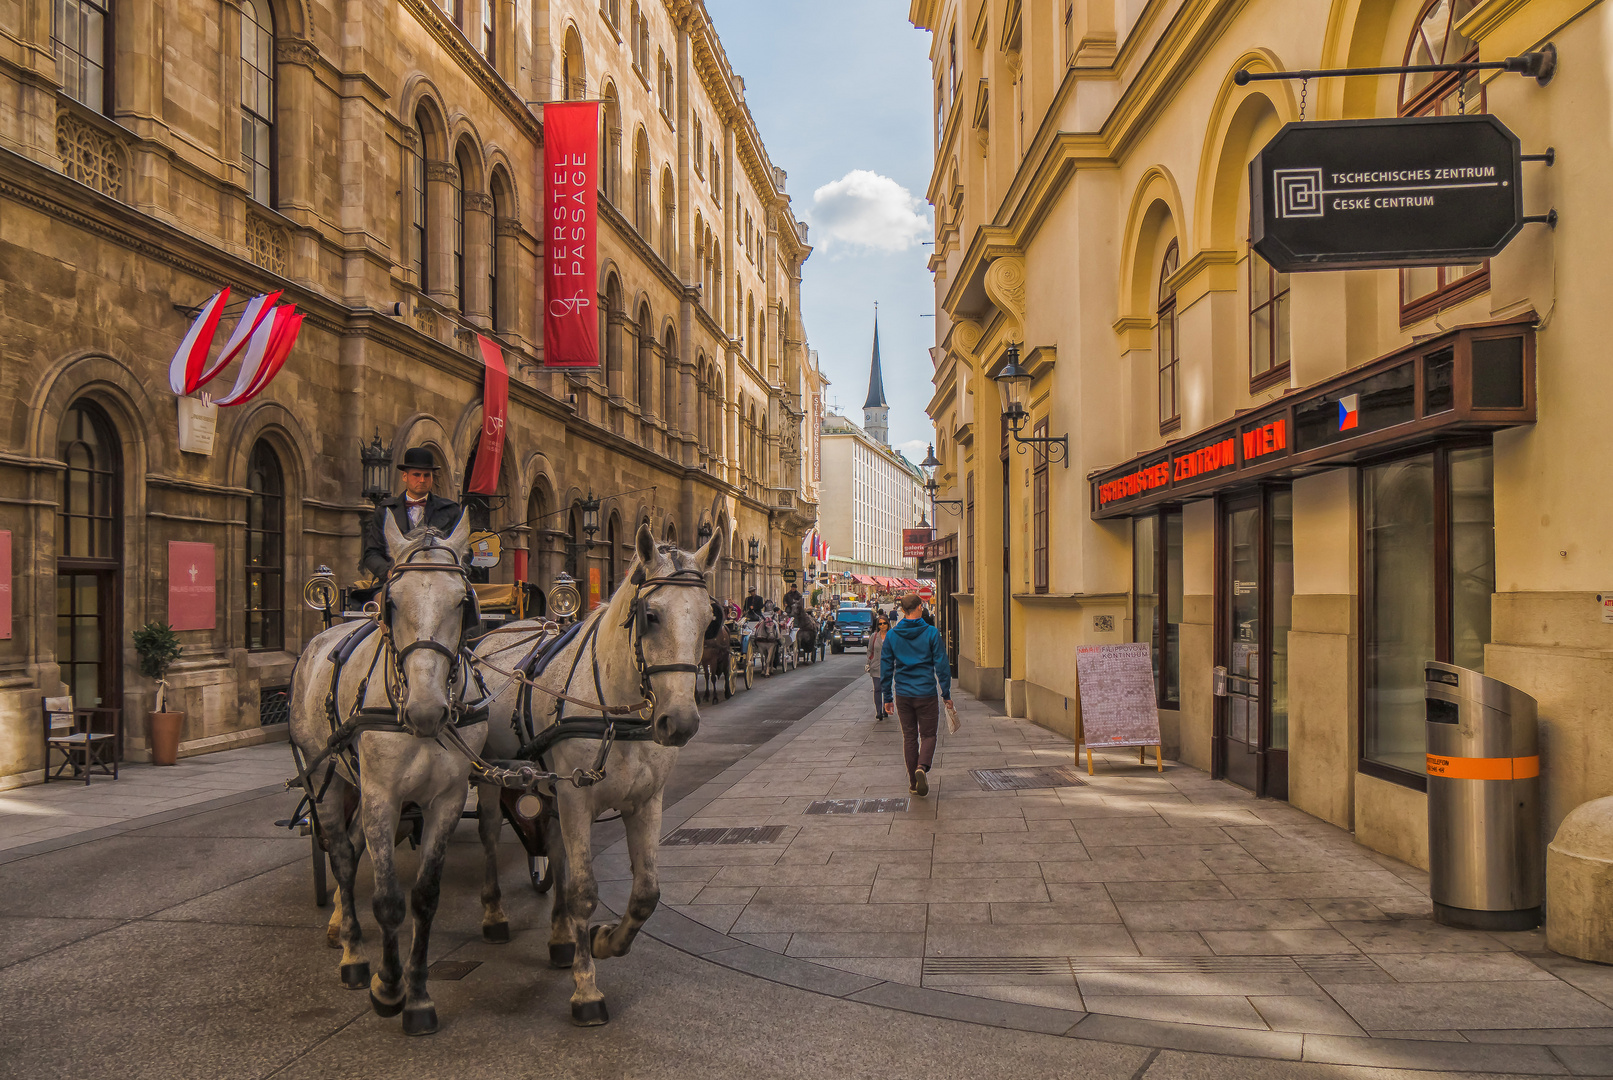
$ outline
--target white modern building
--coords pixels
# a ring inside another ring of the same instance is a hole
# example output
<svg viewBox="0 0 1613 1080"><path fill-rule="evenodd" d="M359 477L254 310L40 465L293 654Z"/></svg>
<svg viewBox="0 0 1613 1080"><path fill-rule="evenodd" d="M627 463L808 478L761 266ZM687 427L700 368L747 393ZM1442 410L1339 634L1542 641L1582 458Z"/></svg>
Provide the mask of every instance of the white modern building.
<svg viewBox="0 0 1613 1080"><path fill-rule="evenodd" d="M916 560L902 557L902 530L921 526L927 504L922 471L888 445L888 406L884 392L876 323L869 386L862 427L833 412L824 417L821 430L821 484L818 528L830 547L829 568L838 575L848 572L860 577L915 579Z"/></svg>

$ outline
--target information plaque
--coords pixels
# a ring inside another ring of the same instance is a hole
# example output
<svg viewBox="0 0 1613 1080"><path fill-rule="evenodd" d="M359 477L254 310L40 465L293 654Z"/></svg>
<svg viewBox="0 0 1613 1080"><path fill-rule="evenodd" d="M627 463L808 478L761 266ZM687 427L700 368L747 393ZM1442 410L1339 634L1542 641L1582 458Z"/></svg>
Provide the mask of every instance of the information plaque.
<svg viewBox="0 0 1613 1080"><path fill-rule="evenodd" d="M1083 738L1087 751L1089 773L1092 769L1092 750L1105 747L1160 747L1161 739L1150 646L1146 643L1127 643L1115 645L1086 645L1077 647L1076 656Z"/></svg>

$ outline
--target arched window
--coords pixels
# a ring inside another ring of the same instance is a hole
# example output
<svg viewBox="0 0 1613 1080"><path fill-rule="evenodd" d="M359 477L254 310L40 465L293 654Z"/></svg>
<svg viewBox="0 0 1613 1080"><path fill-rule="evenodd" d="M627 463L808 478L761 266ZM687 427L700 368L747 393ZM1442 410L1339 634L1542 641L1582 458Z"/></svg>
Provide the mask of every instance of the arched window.
<svg viewBox="0 0 1613 1080"><path fill-rule="evenodd" d="M121 463L117 439L103 412L88 402L78 402L67 410L58 433L57 457L67 466L59 475L57 510L57 656L61 677L80 708L117 703L122 635L118 624L118 589L122 560L122 521Z"/></svg>
<svg viewBox="0 0 1613 1080"><path fill-rule="evenodd" d="M428 228L429 222L427 176L427 161L430 150L429 136L431 132L431 122L424 107L417 111L415 119L415 147L410 159L410 224L412 231L409 255L416 271L419 290L423 293L430 291Z"/></svg>
<svg viewBox="0 0 1613 1080"><path fill-rule="evenodd" d="M674 331L669 327L664 336L663 418L669 432L677 429L681 426L682 418L679 406L678 369L678 357L676 340Z"/></svg>
<svg viewBox="0 0 1613 1080"><path fill-rule="evenodd" d="M637 333L637 399L641 414L648 415L654 411L653 389L654 383L654 347L652 315L648 304L642 304L639 311Z"/></svg>
<svg viewBox="0 0 1613 1080"><path fill-rule="evenodd" d="M623 363L622 323L625 317L623 309L622 291L619 278L613 273L607 278L604 301L601 311L601 339L604 344L607 384L610 394L619 397L626 393Z"/></svg>
<svg viewBox="0 0 1613 1080"><path fill-rule="evenodd" d="M634 187L634 226L641 236L649 238L651 227L651 197L652 171L649 146L647 136L642 127L637 130L635 142L633 183Z"/></svg>
<svg viewBox="0 0 1613 1080"><path fill-rule="evenodd" d="M675 187L670 168L663 167L661 181L661 237L660 242L662 259L670 266L675 260L676 254L676 212Z"/></svg>
<svg viewBox="0 0 1613 1080"><path fill-rule="evenodd" d="M497 44L495 7L499 0L482 0L478 49L486 59L496 64L496 48Z"/></svg>
<svg viewBox="0 0 1613 1080"><path fill-rule="evenodd" d="M1161 432L1166 433L1179 429L1181 422L1178 385L1179 356L1178 323L1175 292L1166 282L1179 268L1179 245L1172 239L1161 262L1158 294L1157 319L1159 419Z"/></svg>
<svg viewBox="0 0 1613 1080"><path fill-rule="evenodd" d="M755 308L754 295L750 293L747 297L746 308L746 329L744 341L744 352L754 363L757 357L755 331Z"/></svg>
<svg viewBox="0 0 1613 1080"><path fill-rule="evenodd" d="M669 544L676 545L678 541L678 530L675 522L669 518L664 531L665 542Z"/></svg>
<svg viewBox="0 0 1613 1080"><path fill-rule="evenodd" d="M468 312L468 295L466 270L467 258L467 245L468 193L473 172L472 163L467 149L462 143L455 155L453 204L455 216L454 229L454 267L458 309L462 316Z"/></svg>
<svg viewBox="0 0 1613 1080"><path fill-rule="evenodd" d="M1408 67L1478 61L1478 44L1461 33L1457 25L1478 5L1478 0L1427 0L1415 23L1404 61ZM1401 325L1406 325L1451 304L1483 291L1489 286L1489 264L1484 261L1450 266L1401 269ZM1427 72L1402 75L1398 111L1401 116L1451 115L1486 112L1485 96L1477 72Z"/></svg>
<svg viewBox="0 0 1613 1080"><path fill-rule="evenodd" d="M601 150L599 174L600 194L615 206L620 202L621 146L622 134L620 105L615 85L609 82L602 94L603 101L601 135Z"/></svg>
<svg viewBox="0 0 1613 1080"><path fill-rule="evenodd" d="M561 97L566 100L583 100L586 96L586 77L584 56L582 43L575 28L571 26L566 33L562 57L562 74Z"/></svg>
<svg viewBox="0 0 1613 1080"><path fill-rule="evenodd" d="M581 523L582 515L579 503L574 502L567 517L567 548L564 563L566 573L578 582L578 587L584 596L586 605L587 585L583 568L583 560L584 544Z"/></svg>
<svg viewBox="0 0 1613 1080"><path fill-rule="evenodd" d="M541 485L535 485L530 492L527 511L528 540L527 580L546 589L547 581L542 555L548 544L542 533L553 528L554 522L550 519L547 494Z"/></svg>
<svg viewBox="0 0 1613 1080"><path fill-rule="evenodd" d="M111 0L54 0L52 7L52 45L64 94L89 109L107 115L113 111L113 81L110 70L112 58L115 54Z"/></svg>
<svg viewBox="0 0 1613 1080"><path fill-rule="evenodd" d="M240 38L241 58L242 153L251 197L264 205L273 205L275 192L275 34L272 12L267 0L244 0Z"/></svg>
<svg viewBox="0 0 1613 1080"><path fill-rule="evenodd" d="M493 208L487 283L490 321L494 331L505 331L511 328L514 304L505 300L501 294L507 283L513 284L515 276L514 260L515 256L513 240L505 234L510 224L514 223L514 201L511 182L506 171L500 166L493 170L490 188Z"/></svg>
<svg viewBox="0 0 1613 1080"><path fill-rule="evenodd" d="M267 441L260 439L253 447L248 465L247 486L251 492L247 501L245 569L245 639L248 650L278 650L284 647L284 572L285 566L284 475L279 459Z"/></svg>

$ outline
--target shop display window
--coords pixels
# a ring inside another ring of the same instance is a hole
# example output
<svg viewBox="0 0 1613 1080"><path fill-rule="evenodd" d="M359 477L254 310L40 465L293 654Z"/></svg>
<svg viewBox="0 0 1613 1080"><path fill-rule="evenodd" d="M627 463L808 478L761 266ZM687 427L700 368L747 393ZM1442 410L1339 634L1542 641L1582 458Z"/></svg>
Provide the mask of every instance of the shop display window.
<svg viewBox="0 0 1613 1080"><path fill-rule="evenodd" d="M1490 608L1495 586L1493 464L1490 446L1447 448L1365 468L1362 473L1362 643L1361 771L1418 788L1426 787L1424 665L1431 659L1483 671L1485 645L1490 641Z"/></svg>

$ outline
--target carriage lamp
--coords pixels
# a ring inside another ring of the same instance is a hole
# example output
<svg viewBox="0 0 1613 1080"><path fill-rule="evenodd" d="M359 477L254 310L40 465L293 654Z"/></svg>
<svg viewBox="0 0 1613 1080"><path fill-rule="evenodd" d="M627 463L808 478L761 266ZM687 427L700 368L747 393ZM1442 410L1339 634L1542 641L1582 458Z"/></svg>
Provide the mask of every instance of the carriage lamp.
<svg viewBox="0 0 1613 1080"><path fill-rule="evenodd" d="M592 547L594 535L599 531L599 524L598 520L601 501L595 498L590 487L587 498L579 504L583 514L583 521L582 528L587 537L587 544Z"/></svg>
<svg viewBox="0 0 1613 1080"><path fill-rule="evenodd" d="M367 446L361 445L362 482L362 496L376 506L392 494L392 459L390 451L382 442L377 427L373 441Z"/></svg>
<svg viewBox="0 0 1613 1080"><path fill-rule="evenodd" d="M1022 437L1020 431L1028 416L1026 401L1033 376L1019 364L1019 346L1017 342L1009 342L1004 364L993 377L999 389L1002 414L1008 423L1019 453L1024 453L1027 446L1037 445L1049 461L1060 460L1068 469L1067 436L1044 436Z"/></svg>

